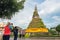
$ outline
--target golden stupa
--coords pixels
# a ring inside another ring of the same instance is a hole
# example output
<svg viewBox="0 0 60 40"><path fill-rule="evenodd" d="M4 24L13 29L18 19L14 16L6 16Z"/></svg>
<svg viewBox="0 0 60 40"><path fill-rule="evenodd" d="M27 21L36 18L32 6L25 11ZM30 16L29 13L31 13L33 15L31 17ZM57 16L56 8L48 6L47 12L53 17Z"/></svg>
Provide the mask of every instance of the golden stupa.
<svg viewBox="0 0 60 40"><path fill-rule="evenodd" d="M28 29L27 27L26 32L48 32L48 30L44 24L42 20L39 16L37 9L37 6L35 6L35 9L33 15L32 20L28 26Z"/></svg>

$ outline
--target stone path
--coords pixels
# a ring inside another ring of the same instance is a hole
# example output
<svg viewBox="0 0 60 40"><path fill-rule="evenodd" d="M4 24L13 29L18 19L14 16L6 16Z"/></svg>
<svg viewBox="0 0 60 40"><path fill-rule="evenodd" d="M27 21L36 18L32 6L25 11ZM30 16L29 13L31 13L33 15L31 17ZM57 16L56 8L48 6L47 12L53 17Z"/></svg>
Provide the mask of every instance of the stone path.
<svg viewBox="0 0 60 40"><path fill-rule="evenodd" d="M55 37L57 38L49 37L51 38L47 37L43 37L39 38L19 38L16 40L60 40L60 37ZM10 40L13 40L13 38L10 38Z"/></svg>

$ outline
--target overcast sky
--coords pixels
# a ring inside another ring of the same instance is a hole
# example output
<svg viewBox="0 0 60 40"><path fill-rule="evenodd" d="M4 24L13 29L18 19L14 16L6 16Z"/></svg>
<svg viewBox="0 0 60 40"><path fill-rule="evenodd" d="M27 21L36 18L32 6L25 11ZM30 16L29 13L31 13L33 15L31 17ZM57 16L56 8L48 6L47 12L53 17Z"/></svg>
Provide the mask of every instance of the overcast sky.
<svg viewBox="0 0 60 40"><path fill-rule="evenodd" d="M32 16L34 11L35 5L37 5L38 13L40 17L46 26L47 28L54 27L59 24L60 24L60 0L26 0L25 4L24 5L24 9L19 12L15 12L19 14L15 14L15 16L9 21L15 24L13 25L16 25L24 29L25 28L27 28L32 19ZM1 21L1 20L0 19L0 21Z"/></svg>

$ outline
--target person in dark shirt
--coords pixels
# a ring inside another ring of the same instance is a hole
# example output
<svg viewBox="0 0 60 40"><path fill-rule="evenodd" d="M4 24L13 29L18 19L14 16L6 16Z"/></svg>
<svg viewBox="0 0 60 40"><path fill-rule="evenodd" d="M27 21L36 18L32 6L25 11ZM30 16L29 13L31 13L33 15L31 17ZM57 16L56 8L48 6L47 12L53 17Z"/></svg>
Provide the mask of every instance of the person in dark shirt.
<svg viewBox="0 0 60 40"><path fill-rule="evenodd" d="M17 40L18 34L18 29L16 25L13 30L15 31L13 31L14 35L14 40Z"/></svg>

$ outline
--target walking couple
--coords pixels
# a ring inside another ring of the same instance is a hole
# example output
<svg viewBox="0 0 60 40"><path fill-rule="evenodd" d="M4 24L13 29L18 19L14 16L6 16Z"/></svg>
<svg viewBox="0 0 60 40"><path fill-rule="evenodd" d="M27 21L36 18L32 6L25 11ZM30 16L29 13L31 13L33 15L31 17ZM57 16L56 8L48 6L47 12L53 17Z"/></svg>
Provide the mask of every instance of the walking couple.
<svg viewBox="0 0 60 40"><path fill-rule="evenodd" d="M12 23L8 22L6 26L4 28L3 39L4 40L9 40L10 38L12 28L13 30L14 35L14 40L17 40L18 32L17 25L15 28L14 26L14 30L13 27L13 24Z"/></svg>

